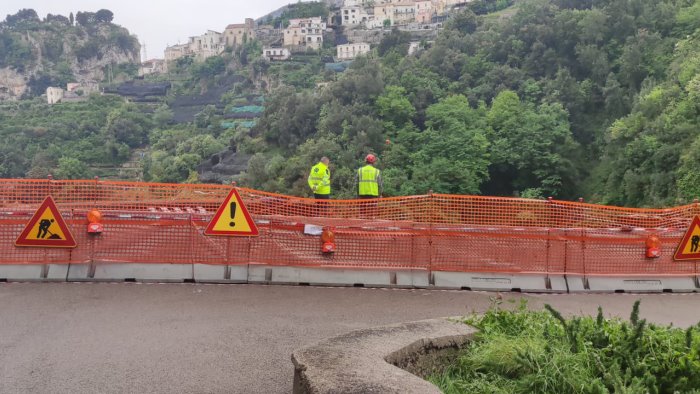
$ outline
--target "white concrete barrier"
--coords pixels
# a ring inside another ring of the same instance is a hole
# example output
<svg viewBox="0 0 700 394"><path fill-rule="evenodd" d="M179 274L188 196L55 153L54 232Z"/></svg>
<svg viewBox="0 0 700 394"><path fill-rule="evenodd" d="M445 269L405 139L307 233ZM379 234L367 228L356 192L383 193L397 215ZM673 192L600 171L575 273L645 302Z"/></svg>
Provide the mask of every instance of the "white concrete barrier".
<svg viewBox="0 0 700 394"><path fill-rule="evenodd" d="M68 264L48 264L47 267L48 269L46 273L45 280L48 281L67 281L68 273L70 265Z"/></svg>
<svg viewBox="0 0 700 394"><path fill-rule="evenodd" d="M392 287L400 284L405 287L414 286L413 283L425 285L426 281L418 273L403 273L399 276L399 270L370 270L339 268L278 266L251 264L248 270L248 283L294 284L349 286L384 287Z"/></svg>
<svg viewBox="0 0 700 394"><path fill-rule="evenodd" d="M45 272L46 266L41 264L28 264L26 265L0 265L0 279L8 281L41 281L45 276Z"/></svg>
<svg viewBox="0 0 700 394"><path fill-rule="evenodd" d="M529 274L514 274L462 272L432 271L434 288L497 291L547 292L567 292L566 282L563 275Z"/></svg>
<svg viewBox="0 0 700 394"><path fill-rule="evenodd" d="M66 279L68 281L87 281L91 280L91 272L93 272L93 264L89 263L85 264L70 264L68 268Z"/></svg>
<svg viewBox="0 0 700 394"><path fill-rule="evenodd" d="M0 280L13 281L66 281L69 265L67 264L18 264L16 265L0 265Z"/></svg>
<svg viewBox="0 0 700 394"><path fill-rule="evenodd" d="M195 282L208 283L247 283L248 279L248 265L237 265L233 266L219 265L193 264L193 273Z"/></svg>
<svg viewBox="0 0 700 394"><path fill-rule="evenodd" d="M700 277L693 276L677 277L620 276L614 277L576 275L514 274L464 272L429 271L420 269L383 269L379 270L324 267L300 267L257 264L231 265L179 264L95 263L80 264L28 264L0 265L0 281L120 281L181 282L190 281L206 283L256 283L279 284L384 287L454 289L493 291L596 293L635 292L700 292Z"/></svg>
<svg viewBox="0 0 700 394"><path fill-rule="evenodd" d="M413 288L426 288L430 287L430 274L427 270L410 269L404 270L396 271L396 284L398 287Z"/></svg>
<svg viewBox="0 0 700 394"><path fill-rule="evenodd" d="M94 263L94 274L90 276L90 280L111 280L116 280L121 281L125 280L163 282L182 282L194 279L193 268L193 264L168 264L146 263L145 264L135 263L122 264L120 263Z"/></svg>
<svg viewBox="0 0 700 394"><path fill-rule="evenodd" d="M646 276L636 277L632 275L622 277L613 277L585 276L567 275L567 280L570 292L597 292L602 293L625 292L633 293L638 292L642 293L649 292L699 292L700 290L697 277L693 276L683 277L650 277Z"/></svg>

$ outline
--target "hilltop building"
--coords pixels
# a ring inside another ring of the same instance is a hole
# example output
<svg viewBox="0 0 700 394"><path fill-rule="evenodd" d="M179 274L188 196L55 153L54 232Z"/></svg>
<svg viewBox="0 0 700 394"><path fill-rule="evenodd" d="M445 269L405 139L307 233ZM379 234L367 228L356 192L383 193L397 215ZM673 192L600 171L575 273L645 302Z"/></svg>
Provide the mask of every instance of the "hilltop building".
<svg viewBox="0 0 700 394"><path fill-rule="evenodd" d="M371 19L373 19L373 15L370 15L367 11L364 5L347 5L342 7L340 11L341 15L341 24L345 26L355 26L363 23L367 23Z"/></svg>
<svg viewBox="0 0 700 394"><path fill-rule="evenodd" d="M283 46L291 48L298 47L304 47L314 49L320 49L323 44L323 34L327 27L327 23L320 17L312 17L314 18L298 19L291 19L289 26L284 30Z"/></svg>
<svg viewBox="0 0 700 394"><path fill-rule="evenodd" d="M231 24L227 26L223 33L224 39L224 44L228 47L235 47L239 45L244 44L247 40L254 39L256 35L255 30L255 21L251 18L246 18L244 24Z"/></svg>
<svg viewBox="0 0 700 394"><path fill-rule="evenodd" d="M366 29L372 29L398 25L404 26L416 23L421 24L432 24L438 16L445 16L455 5L467 3L472 0L345 0L338 14L343 25L349 27L362 26Z"/></svg>
<svg viewBox="0 0 700 394"><path fill-rule="evenodd" d="M212 30L208 30L204 35L189 37L189 46L196 59L202 61L209 57L221 54L224 50L225 46L222 41L222 34Z"/></svg>
<svg viewBox="0 0 700 394"><path fill-rule="evenodd" d="M193 56L198 61L202 61L209 57L219 55L225 50L225 45L222 33L212 30L208 30L204 35L189 37L188 43L175 45L167 47L164 54L165 62L164 70L167 70L167 64L180 58L187 56Z"/></svg>
<svg viewBox="0 0 700 394"><path fill-rule="evenodd" d="M166 64L184 56L188 56L192 54L190 50L189 44L177 44L179 45L168 46L165 51L164 57Z"/></svg>

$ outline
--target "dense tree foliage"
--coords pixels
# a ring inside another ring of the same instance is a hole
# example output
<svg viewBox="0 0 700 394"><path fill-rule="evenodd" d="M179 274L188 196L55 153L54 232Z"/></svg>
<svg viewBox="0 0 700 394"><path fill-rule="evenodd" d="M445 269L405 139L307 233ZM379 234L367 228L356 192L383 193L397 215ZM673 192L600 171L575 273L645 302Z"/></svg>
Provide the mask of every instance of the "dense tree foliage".
<svg viewBox="0 0 700 394"><path fill-rule="evenodd" d="M242 178L253 187L298 194L308 193L300 180L319 155L328 154L333 160L335 195L345 197L355 194L350 176L366 152L379 153L385 173L387 194L424 193L428 191L574 198L581 195L599 202L639 206L686 202L700 194L697 128L696 96L697 48L700 2L689 0L595 0L591 1L525 0L514 3L503 1L478 1L450 18L437 40L413 56L406 56L410 36L396 30L378 45L375 57L360 59L324 91L314 94L296 89L280 89L273 94L261 121L248 138L263 138L265 143L254 145L251 171ZM271 165L288 159L288 166Z"/></svg>
<svg viewBox="0 0 700 394"><path fill-rule="evenodd" d="M73 13L68 17L50 14L42 21L33 9L23 9L13 15L8 15L4 21L0 22L0 68L8 67L29 75L29 95L36 96L44 93L47 86L63 86L67 83L76 79L71 68L77 58L80 63L101 58L110 51L123 52L137 57L140 47L138 40L125 29L111 23L114 14L110 11L103 8L95 13L77 12L77 26L73 25Z"/></svg>
<svg viewBox="0 0 700 394"><path fill-rule="evenodd" d="M270 15L263 21L267 24L272 25L276 28L288 27L290 19L307 18L320 16L325 19L329 14L329 9L326 3L319 1L302 2L301 1L294 3L289 3L279 16L275 17Z"/></svg>
<svg viewBox="0 0 700 394"><path fill-rule="evenodd" d="M149 125L144 115L134 111L121 98L96 96L85 102L51 106L38 100L4 104L0 107L0 111L3 115L0 125L0 135L4 142L0 150L0 177L43 177L50 173L54 173L60 177L72 178L92 175L86 166L118 165L129 158L129 144L134 144L139 137Z"/></svg>
<svg viewBox="0 0 700 394"><path fill-rule="evenodd" d="M0 176L42 176L50 171L68 177L98 174L100 165L124 163L135 149L151 149L144 159L144 178L156 181L196 181L196 167L226 147L249 156L248 170L235 178L244 185L288 194L310 195L305 181L310 167L323 155L331 157L334 197L351 197L355 195L354 174L367 153L377 153L385 182L384 195L422 194L427 191L571 199L583 196L589 201L630 206L658 206L690 202L700 195L700 105L700 0L483 0L472 2L450 18L434 43L421 42L416 52L408 56L410 34L396 30L389 33L369 56L356 59L347 71L336 74L323 67L325 52L296 55L291 62L275 63L259 58L260 44L256 41L203 62L183 57L170 67L170 80L178 81L166 103L148 109L113 98L93 97L88 102L52 107L33 102L4 105L0 113L0 133L7 142L0 150ZM207 106L189 123L173 124L176 94L206 94L236 76L219 104ZM234 106L248 105L245 93L275 87L265 99L265 110L254 128L222 126ZM15 68L36 55L23 49L23 40L11 29L0 30L0 61ZM320 3L297 3L278 19L315 15ZM55 69L51 73L37 74L31 82L39 86L69 77ZM39 24L30 11L9 18L12 24ZM62 46L48 41L41 54L61 57ZM84 45L85 57L93 53L88 40ZM54 18L53 25L66 27L65 21Z"/></svg>

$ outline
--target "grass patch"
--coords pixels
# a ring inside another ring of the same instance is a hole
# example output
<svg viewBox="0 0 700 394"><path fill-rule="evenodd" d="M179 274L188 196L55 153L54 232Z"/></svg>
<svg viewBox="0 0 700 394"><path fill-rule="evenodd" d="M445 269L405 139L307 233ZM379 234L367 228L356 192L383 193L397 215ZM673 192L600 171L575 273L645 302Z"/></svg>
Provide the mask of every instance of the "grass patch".
<svg viewBox="0 0 700 394"><path fill-rule="evenodd" d="M497 305L484 314L467 317L464 322L481 330L474 340L444 372L429 379L446 393L588 393L592 394L615 393L700 393L700 324L684 330L670 326L657 326L639 318L639 301L635 302L629 321L618 319L605 319L599 306L597 317L577 317L566 319L549 305L542 311L529 311L524 300L513 310L504 310Z"/></svg>

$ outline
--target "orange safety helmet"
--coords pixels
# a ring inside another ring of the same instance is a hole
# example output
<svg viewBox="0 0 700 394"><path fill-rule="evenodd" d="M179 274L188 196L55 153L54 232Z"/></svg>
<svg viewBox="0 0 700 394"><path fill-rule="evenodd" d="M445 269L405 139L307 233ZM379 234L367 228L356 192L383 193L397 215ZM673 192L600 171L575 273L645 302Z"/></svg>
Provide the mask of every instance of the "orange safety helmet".
<svg viewBox="0 0 700 394"><path fill-rule="evenodd" d="M368 154L365 159L367 163L372 164L374 164L375 163L377 159L376 156L372 154Z"/></svg>

